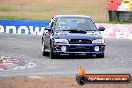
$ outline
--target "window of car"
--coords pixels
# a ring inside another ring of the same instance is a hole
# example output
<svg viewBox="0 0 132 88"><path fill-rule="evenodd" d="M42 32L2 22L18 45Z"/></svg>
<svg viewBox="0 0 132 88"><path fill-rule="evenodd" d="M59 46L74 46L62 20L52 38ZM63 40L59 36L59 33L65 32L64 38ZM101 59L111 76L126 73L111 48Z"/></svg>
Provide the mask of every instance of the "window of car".
<svg viewBox="0 0 132 88"><path fill-rule="evenodd" d="M57 19L55 26L55 30L63 30L61 31L66 30L80 30L84 31L93 30L97 30L96 26L95 25L90 18L78 17L61 17Z"/></svg>

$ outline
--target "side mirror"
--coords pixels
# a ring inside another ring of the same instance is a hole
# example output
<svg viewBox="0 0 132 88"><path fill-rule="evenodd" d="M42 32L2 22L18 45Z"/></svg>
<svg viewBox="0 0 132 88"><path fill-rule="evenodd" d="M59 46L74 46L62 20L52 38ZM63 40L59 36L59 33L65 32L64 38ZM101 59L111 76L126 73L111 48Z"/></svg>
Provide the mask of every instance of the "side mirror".
<svg viewBox="0 0 132 88"><path fill-rule="evenodd" d="M106 29L103 27L99 27L98 31L99 30L100 31L104 31Z"/></svg>
<svg viewBox="0 0 132 88"><path fill-rule="evenodd" d="M47 27L46 26L44 31L47 33L47 32L51 32L53 30L51 28Z"/></svg>

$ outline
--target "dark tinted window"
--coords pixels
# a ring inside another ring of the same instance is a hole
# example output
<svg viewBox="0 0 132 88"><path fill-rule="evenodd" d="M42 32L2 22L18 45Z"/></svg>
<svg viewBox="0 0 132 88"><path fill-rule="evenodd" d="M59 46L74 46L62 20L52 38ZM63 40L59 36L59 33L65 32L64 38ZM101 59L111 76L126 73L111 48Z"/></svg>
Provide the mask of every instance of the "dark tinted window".
<svg viewBox="0 0 132 88"><path fill-rule="evenodd" d="M80 17L61 17L57 19L55 27L55 30L80 30L84 31L89 30L97 30L95 25L94 24L91 20L92 19Z"/></svg>

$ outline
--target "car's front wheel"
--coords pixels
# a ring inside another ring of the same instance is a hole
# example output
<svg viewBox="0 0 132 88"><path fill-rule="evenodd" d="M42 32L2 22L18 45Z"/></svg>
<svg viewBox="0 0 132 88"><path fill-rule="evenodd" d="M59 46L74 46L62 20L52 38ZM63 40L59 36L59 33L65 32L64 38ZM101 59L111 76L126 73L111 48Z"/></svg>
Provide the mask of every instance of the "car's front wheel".
<svg viewBox="0 0 132 88"><path fill-rule="evenodd" d="M56 55L53 51L52 45L50 48L50 58L52 59L56 59L58 57L57 54Z"/></svg>

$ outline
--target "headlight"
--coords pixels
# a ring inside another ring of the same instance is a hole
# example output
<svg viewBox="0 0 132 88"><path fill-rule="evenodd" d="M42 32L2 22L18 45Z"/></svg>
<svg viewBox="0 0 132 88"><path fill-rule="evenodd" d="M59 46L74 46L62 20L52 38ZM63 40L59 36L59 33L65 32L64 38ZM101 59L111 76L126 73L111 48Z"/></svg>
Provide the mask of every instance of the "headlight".
<svg viewBox="0 0 132 88"><path fill-rule="evenodd" d="M55 39L55 40L56 43L60 43L69 44L69 41L66 39Z"/></svg>
<svg viewBox="0 0 132 88"><path fill-rule="evenodd" d="M105 40L103 39L95 39L97 40L93 40L92 43L105 43Z"/></svg>

